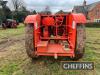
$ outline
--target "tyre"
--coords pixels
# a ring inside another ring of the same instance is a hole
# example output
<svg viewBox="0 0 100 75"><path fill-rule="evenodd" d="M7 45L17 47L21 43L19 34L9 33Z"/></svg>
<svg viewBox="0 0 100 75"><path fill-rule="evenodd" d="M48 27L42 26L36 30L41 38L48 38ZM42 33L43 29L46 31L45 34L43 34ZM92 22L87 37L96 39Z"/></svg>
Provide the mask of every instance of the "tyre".
<svg viewBox="0 0 100 75"><path fill-rule="evenodd" d="M27 55L31 58L35 58L36 56L35 57L35 52L34 39L34 25L33 24L29 24L25 26L25 31L26 29L25 33L26 31L25 36L25 44Z"/></svg>
<svg viewBox="0 0 100 75"><path fill-rule="evenodd" d="M5 29L7 28L5 24L6 23L2 23L2 28Z"/></svg>
<svg viewBox="0 0 100 75"><path fill-rule="evenodd" d="M75 54L75 58L74 56L73 60L78 60L82 58L85 52L85 44L86 34L85 29L85 25L81 24L79 25L77 25L76 36L76 43Z"/></svg>

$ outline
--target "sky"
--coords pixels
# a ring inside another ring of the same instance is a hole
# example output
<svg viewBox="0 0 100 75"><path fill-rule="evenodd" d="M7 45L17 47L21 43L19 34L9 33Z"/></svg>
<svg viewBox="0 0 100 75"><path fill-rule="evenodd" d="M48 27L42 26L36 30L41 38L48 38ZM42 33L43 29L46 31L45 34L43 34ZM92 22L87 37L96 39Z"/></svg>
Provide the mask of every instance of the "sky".
<svg viewBox="0 0 100 75"><path fill-rule="evenodd" d="M44 10L46 6L49 6L51 11L54 12L56 12L60 10L69 11L71 11L72 10L74 6L78 5L82 5L84 0L23 0L27 9L31 11L36 10L36 11L40 11ZM86 0L88 5L89 4L90 4L94 2L100 1L100 0ZM7 0L10 2L8 2L8 6L12 9L13 9L13 7L11 3L11 0Z"/></svg>

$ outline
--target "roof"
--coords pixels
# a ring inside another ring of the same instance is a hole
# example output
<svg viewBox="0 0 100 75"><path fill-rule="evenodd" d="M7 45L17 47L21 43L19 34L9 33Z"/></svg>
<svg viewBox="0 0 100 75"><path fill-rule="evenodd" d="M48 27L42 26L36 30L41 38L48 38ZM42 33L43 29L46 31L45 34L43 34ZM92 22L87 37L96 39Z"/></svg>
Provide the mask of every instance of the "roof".
<svg viewBox="0 0 100 75"><path fill-rule="evenodd" d="M87 11L87 8L83 6L75 6L74 8L75 12L80 13L84 13L84 15Z"/></svg>
<svg viewBox="0 0 100 75"><path fill-rule="evenodd" d="M80 13L82 13L87 14L85 13L93 9L96 5L100 3L100 1L96 2L85 6L74 6L74 8L75 12Z"/></svg>
<svg viewBox="0 0 100 75"><path fill-rule="evenodd" d="M100 3L100 1L93 3L86 6L88 10L88 11L93 9L96 5Z"/></svg>

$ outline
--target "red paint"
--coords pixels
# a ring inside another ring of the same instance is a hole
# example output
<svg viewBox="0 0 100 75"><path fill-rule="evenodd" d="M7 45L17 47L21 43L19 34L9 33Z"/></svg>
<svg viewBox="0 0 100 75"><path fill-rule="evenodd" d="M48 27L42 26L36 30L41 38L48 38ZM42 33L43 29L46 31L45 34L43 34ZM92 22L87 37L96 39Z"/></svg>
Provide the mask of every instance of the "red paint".
<svg viewBox="0 0 100 75"><path fill-rule="evenodd" d="M33 23L34 27L34 35L35 41L34 39L35 44L36 52L37 55L50 56L55 56L53 55L62 56L67 56L74 57L74 53L76 40L76 27L78 23L86 23L86 19L84 15L82 14L67 14L62 15L30 15L26 17L25 22L26 24L31 23ZM61 44L55 44L57 43L51 44L50 45L50 40L53 40L58 41L56 40L68 41L69 45L68 46L69 50L67 51L65 50ZM49 33L51 30L49 30L50 26L54 27L56 29L52 30L54 33L54 35L53 33L54 37L50 37L50 33ZM62 26L66 29L59 30L58 28L60 26ZM58 33L62 31L63 30L64 30L62 35L60 36L58 36ZM44 29L42 34L41 30L42 26Z"/></svg>
<svg viewBox="0 0 100 75"><path fill-rule="evenodd" d="M42 20L43 25L45 25L50 26L55 24L55 22L53 18L54 17L47 17Z"/></svg>

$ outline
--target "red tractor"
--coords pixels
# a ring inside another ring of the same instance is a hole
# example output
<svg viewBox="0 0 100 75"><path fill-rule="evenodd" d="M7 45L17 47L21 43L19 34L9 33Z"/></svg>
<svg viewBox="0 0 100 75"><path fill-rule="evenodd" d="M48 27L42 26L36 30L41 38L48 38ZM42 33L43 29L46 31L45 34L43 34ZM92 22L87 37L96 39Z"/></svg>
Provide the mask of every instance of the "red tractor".
<svg viewBox="0 0 100 75"><path fill-rule="evenodd" d="M5 20L4 20L2 24L2 28L6 29L7 28L18 28L16 27L20 24L15 20L11 19L7 19Z"/></svg>
<svg viewBox="0 0 100 75"><path fill-rule="evenodd" d="M31 15L27 16L25 20L26 28L26 42L25 40L26 49L28 56L32 58L35 58L39 56L54 56L55 59L57 59L57 57L64 56L62 57L67 57L67 56L72 58L76 60L80 59L80 57L81 59L84 53L85 39L86 38L85 31L85 27L86 19L84 15L82 14L77 14L71 13L69 14L64 14L48 15L41 15L37 14L35 15Z"/></svg>

